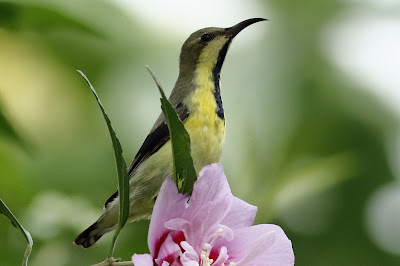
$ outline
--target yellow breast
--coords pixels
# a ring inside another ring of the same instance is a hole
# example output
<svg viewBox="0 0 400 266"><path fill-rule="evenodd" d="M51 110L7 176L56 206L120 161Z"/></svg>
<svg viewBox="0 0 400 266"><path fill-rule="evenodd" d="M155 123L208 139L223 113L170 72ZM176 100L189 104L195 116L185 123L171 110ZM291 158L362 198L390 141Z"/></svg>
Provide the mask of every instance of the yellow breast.
<svg viewBox="0 0 400 266"><path fill-rule="evenodd" d="M217 106L214 94L214 84L210 67L205 65L199 65L197 69L194 82L197 84L196 89L186 98L185 103L189 110L189 115L184 124L187 131L190 136L191 144L191 151L195 169L197 173L206 165L217 162L220 160L224 146L225 138L225 121L216 114Z"/></svg>

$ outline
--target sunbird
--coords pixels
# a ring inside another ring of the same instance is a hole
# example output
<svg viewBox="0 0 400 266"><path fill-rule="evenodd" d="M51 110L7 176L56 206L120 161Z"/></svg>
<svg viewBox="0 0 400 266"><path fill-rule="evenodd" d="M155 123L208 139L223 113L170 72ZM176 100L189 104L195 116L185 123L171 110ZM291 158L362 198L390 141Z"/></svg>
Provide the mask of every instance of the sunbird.
<svg viewBox="0 0 400 266"><path fill-rule="evenodd" d="M225 121L224 110L220 92L220 72L229 47L234 37L245 28L255 23L267 20L262 18L253 18L241 22L231 27L225 28L210 27L198 30L190 35L181 48L179 63L179 75L169 98L190 137L191 142L191 154L197 175L204 166L220 161L225 141ZM169 132L163 113L161 113L128 169L130 189L130 206L128 222L146 218L151 215L155 200L162 184L165 179L173 176L173 170L172 151ZM77 245L81 245L85 248L90 247L106 233L116 229L118 223L119 207L118 190L104 203L104 211L100 218L79 235L73 242Z"/></svg>

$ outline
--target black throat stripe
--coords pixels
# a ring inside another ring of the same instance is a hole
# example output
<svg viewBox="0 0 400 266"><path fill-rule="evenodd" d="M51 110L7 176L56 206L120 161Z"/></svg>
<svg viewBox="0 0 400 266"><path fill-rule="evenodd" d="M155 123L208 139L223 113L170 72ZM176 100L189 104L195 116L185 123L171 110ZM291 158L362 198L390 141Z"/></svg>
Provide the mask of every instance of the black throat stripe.
<svg viewBox="0 0 400 266"><path fill-rule="evenodd" d="M231 40L228 40L220 51L218 57L217 62L212 72L213 72L214 87L215 87L214 95L217 106L216 114L222 119L224 119L224 112L222 100L220 92L220 74L223 63L229 47Z"/></svg>

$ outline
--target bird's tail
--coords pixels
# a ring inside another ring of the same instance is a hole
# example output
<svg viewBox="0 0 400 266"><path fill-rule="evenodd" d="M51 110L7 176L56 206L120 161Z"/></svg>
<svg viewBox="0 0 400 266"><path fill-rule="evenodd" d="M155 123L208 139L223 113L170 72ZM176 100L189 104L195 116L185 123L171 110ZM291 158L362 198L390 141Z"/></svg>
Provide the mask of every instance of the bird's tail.
<svg viewBox="0 0 400 266"><path fill-rule="evenodd" d="M105 234L115 229L116 225L114 219L108 220L103 218L107 218L105 214L103 214L99 219L80 234L77 237L74 241L74 244L79 246L80 245L85 248L89 248L90 247L95 243ZM111 222L109 223L106 222Z"/></svg>
<svg viewBox="0 0 400 266"><path fill-rule="evenodd" d="M74 241L74 244L78 246L81 245L85 248L88 248L98 241L98 240L106 233L101 230L100 231L98 227L98 223L97 221L94 223L85 230L80 234L78 235Z"/></svg>
<svg viewBox="0 0 400 266"><path fill-rule="evenodd" d="M101 215L99 219L80 234L77 237L74 241L74 244L79 246L80 245L85 248L89 248L101 238L105 234L115 229L117 225L118 221L118 215L119 207L118 203L113 205L107 206L105 212Z"/></svg>

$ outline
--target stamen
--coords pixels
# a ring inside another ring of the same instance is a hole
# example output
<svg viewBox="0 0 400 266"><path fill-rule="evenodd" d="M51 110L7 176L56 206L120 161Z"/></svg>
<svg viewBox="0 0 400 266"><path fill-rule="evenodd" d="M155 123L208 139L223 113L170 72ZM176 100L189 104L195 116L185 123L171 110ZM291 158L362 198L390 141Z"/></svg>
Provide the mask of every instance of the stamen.
<svg viewBox="0 0 400 266"><path fill-rule="evenodd" d="M200 266L211 266L213 262L213 259L209 259L208 256L206 256L203 252L205 251L202 251L201 258L201 262Z"/></svg>
<svg viewBox="0 0 400 266"><path fill-rule="evenodd" d="M201 256L200 254L201 261L200 265L203 266L211 266L214 261L214 260L209 258L210 253L211 249L211 245L207 243L206 242L203 246L203 250L201 252Z"/></svg>
<svg viewBox="0 0 400 266"><path fill-rule="evenodd" d="M209 254L211 250L211 245L207 243L206 242L203 246L203 250L207 252Z"/></svg>

